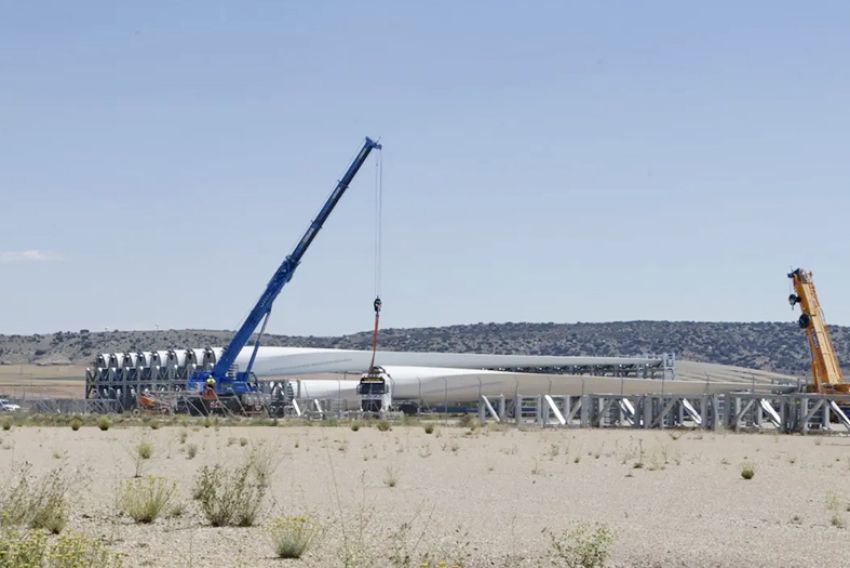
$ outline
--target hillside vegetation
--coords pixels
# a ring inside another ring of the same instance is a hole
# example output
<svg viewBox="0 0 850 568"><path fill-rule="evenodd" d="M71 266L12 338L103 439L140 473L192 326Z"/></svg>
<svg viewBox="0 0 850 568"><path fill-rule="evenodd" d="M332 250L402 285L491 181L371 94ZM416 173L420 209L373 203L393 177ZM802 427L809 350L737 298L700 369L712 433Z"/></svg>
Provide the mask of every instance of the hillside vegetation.
<svg viewBox="0 0 850 568"><path fill-rule="evenodd" d="M388 350L437 351L549 355L581 355L604 356L673 352L682 359L739 366L795 374L807 374L809 357L804 333L793 323L760 322L744 323L634 321L624 322L559 324L553 323L483 323L443 327L382 330L381 347ZM0 335L0 364L32 363L41 364L89 364L97 353L225 345L233 332L194 330L165 330L161 331L61 332L49 335ZM301 337L272 335L265 338L264 345L278 345L367 349L370 344L370 333L362 332L338 337ZM850 363L850 327L832 326L831 333L843 364Z"/></svg>

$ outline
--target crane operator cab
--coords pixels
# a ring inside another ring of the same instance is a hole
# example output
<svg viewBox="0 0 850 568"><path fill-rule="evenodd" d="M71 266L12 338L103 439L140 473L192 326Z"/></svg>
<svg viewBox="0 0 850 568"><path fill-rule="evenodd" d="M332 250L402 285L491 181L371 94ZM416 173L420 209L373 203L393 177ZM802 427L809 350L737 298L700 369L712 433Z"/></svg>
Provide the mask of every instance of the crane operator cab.
<svg viewBox="0 0 850 568"><path fill-rule="evenodd" d="M368 372L362 375L357 390L361 403L361 410L365 413L369 413L384 414L390 411L392 400L392 379L381 367L376 366L371 368Z"/></svg>

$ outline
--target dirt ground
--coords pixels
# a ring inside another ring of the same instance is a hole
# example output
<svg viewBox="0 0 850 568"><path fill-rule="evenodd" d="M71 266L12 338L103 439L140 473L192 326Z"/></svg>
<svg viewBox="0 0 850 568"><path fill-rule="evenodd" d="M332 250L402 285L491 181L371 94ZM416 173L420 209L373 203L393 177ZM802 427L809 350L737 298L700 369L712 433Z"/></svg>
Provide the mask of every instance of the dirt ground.
<svg viewBox="0 0 850 568"><path fill-rule="evenodd" d="M104 432L88 425L76 432L67 427L16 427L0 433L0 484L8 484L14 470L27 462L38 476L60 467L71 482L72 515L68 530L81 531L100 538L125 555L126 566L342 566L341 555L355 545L369 549L367 566L390 566L391 549L406 548L416 560L425 556L470 566L549 566L543 560L550 546L549 531L557 534L579 522L604 523L614 532L610 566L780 566L843 565L847 547L850 494L846 481L850 468L850 438L667 431L598 430L519 430L513 427L471 429L439 424L431 435L420 426L395 425L385 433L373 427L271 426L208 427L195 423L185 426L111 428ZM194 477L203 465L242 463L253 450L272 456L275 466L259 526L251 528L211 528L191 498ZM142 473L174 479L188 511L180 517L157 520L153 525L137 525L119 513L116 504L117 487L135 475L135 449L142 440L153 444L153 457L143 463ZM275 561L266 530L273 517L295 514L313 515L326 530L311 552L303 560ZM740 476L744 464L752 465L755 476L749 481ZM198 456L189 460L187 448L195 444Z"/></svg>
<svg viewBox="0 0 850 568"><path fill-rule="evenodd" d="M26 364L0 365L0 394L20 400L27 400L45 398L83 398L85 390L85 367L62 365L55 365L46 366Z"/></svg>

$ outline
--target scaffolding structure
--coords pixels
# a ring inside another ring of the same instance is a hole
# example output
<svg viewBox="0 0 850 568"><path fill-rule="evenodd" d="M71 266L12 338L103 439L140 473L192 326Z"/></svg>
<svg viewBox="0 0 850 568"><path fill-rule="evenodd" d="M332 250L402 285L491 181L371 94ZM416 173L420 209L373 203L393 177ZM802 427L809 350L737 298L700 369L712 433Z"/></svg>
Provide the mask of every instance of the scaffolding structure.
<svg viewBox="0 0 850 568"><path fill-rule="evenodd" d="M770 429L785 433L837 432L850 433L850 395L824 395L805 393L759 394L741 392L730 393L687 395L639 395L589 394L580 396L518 395L513 398L481 396L478 407L480 421L512 422L518 425L533 424L542 427L565 427L598 428L623 427L647 429L688 428L716 431L729 430L737 432Z"/></svg>
<svg viewBox="0 0 850 568"><path fill-rule="evenodd" d="M172 349L157 351L131 351L120 353L106 353L98 355L86 371L85 384L85 400L100 401L93 405L118 410L132 410L140 406L140 401L148 401L157 408L185 394L188 380L198 371L211 371L222 354L222 348L206 347L195 349ZM543 374L591 375L601 377L638 378L668 380L675 379L675 356L670 354L634 357L600 358L576 358L582 361L573 365L554 367L519 367L485 368L489 370ZM267 378L258 382L258 392L270 404L276 407L300 398L303 406L313 404L301 398L300 380L293 378ZM351 410L341 401L328 400L324 404L325 410ZM236 373L240 370L235 365L229 372ZM422 406L423 401L412 401Z"/></svg>

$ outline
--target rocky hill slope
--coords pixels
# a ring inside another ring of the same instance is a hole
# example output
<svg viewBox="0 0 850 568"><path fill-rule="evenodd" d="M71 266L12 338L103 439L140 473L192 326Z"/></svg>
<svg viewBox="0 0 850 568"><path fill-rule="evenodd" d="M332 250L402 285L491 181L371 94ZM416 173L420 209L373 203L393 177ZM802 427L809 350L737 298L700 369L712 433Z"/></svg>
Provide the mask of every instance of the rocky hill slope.
<svg viewBox="0 0 850 568"><path fill-rule="evenodd" d="M681 359L723 364L801 375L808 373L808 350L804 334L794 323L759 322L745 323L633 321L623 322L559 324L553 323L483 323L433 328L389 329L382 331L381 347L390 350L541 354L552 355L631 355L647 353L673 352ZM96 353L117 351L196 347L225 344L233 333L223 331L187 330L82 332L59 332L48 335L0 335L0 364L32 363L39 364L88 364ZM367 349L370 343L370 333L362 332L338 337L312 337L268 336L263 344ZM831 331L840 358L850 369L850 327L832 326Z"/></svg>

